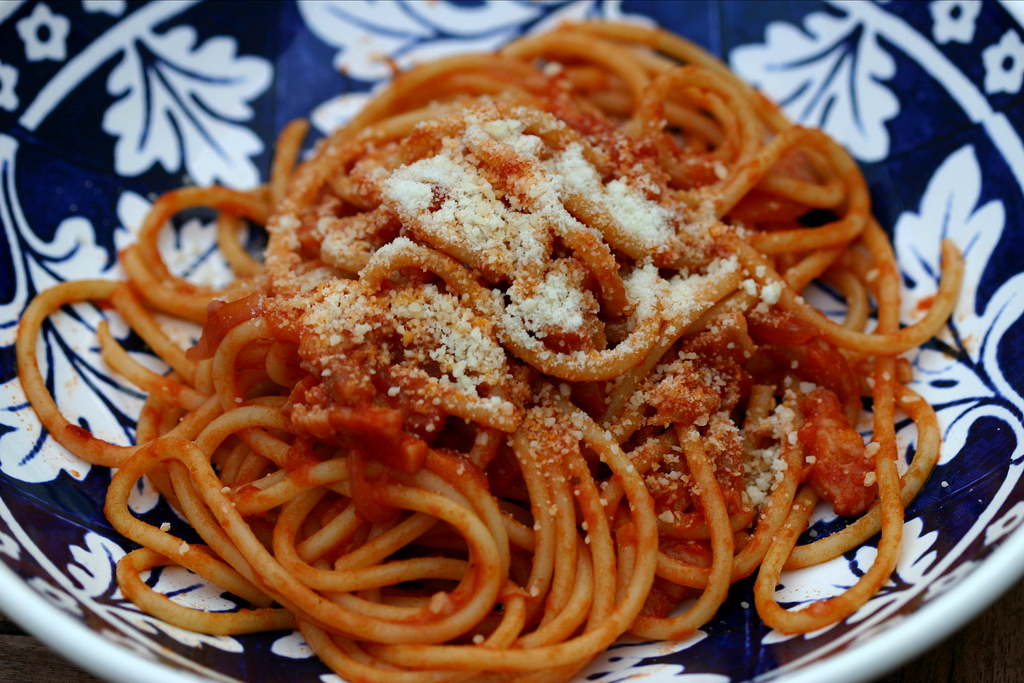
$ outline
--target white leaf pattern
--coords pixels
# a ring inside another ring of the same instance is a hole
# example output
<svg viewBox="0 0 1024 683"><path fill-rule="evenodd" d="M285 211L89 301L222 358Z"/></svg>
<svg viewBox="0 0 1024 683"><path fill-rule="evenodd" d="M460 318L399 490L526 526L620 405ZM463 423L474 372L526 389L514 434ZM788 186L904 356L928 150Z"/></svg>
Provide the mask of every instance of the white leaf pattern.
<svg viewBox="0 0 1024 683"><path fill-rule="evenodd" d="M807 16L802 30L788 23L774 22L768 25L764 44L737 47L729 56L730 65L735 71L775 100L791 118L802 124L820 127L836 138L857 158L863 161L879 161L889 152L889 134L885 124L899 112L899 101L883 83L895 75L895 60L879 45L877 33L852 13L841 17L818 12Z"/></svg>
<svg viewBox="0 0 1024 683"><path fill-rule="evenodd" d="M454 6L448 3L397 2L384 5L370 1L332 0L300 0L298 6L306 26L325 43L338 49L334 61L335 68L354 79L381 85L392 76L394 66L405 69L422 62L462 53L493 51L529 27L528 33L549 32L565 21L580 21L598 15L615 20L645 23L644 16L623 14L618 3L587 0L572 2L484 2L475 6ZM315 108L310 120L317 130L326 134L347 122L372 96L365 92L347 92L328 99ZM545 15L546 5L555 8Z"/></svg>
<svg viewBox="0 0 1024 683"><path fill-rule="evenodd" d="M83 615L81 608L76 600L69 594L65 591L57 588L47 581L39 577L33 577L26 582L39 593L51 604L68 613L81 618Z"/></svg>
<svg viewBox="0 0 1024 683"><path fill-rule="evenodd" d="M92 466L72 456L50 438L42 438L43 428L35 413L29 406L19 381L14 379L0 386L0 405L4 406L0 413L0 472L18 481L28 483L40 483L54 480L61 471L68 471L74 479L82 479Z"/></svg>
<svg viewBox="0 0 1024 683"><path fill-rule="evenodd" d="M238 604L223 597L223 590L208 581L186 569L179 567L168 567L163 569L156 583L152 586L155 591L171 596L174 602L191 608L214 612L223 611L229 611L239 608Z"/></svg>
<svg viewBox="0 0 1024 683"><path fill-rule="evenodd" d="M294 631L289 634L276 639L271 646L271 651L276 655L290 659L307 659L314 656L314 653L305 640L299 631Z"/></svg>
<svg viewBox="0 0 1024 683"><path fill-rule="evenodd" d="M93 272L102 273L112 265L107 252L95 242L95 229L88 219L77 215L64 220L59 224L51 247L55 253L51 255L52 260L47 270L49 275L53 276L53 281L39 283L48 286L60 281L79 278L82 272Z"/></svg>
<svg viewBox="0 0 1024 683"><path fill-rule="evenodd" d="M940 577L929 584L925 594L926 600L931 600L940 595L948 591L973 572L978 566L976 562L965 562L944 576Z"/></svg>
<svg viewBox="0 0 1024 683"><path fill-rule="evenodd" d="M150 634L163 633L185 646L195 648L209 646L225 652L238 653L245 651L242 645L235 637L209 635L180 628L158 618L149 616L138 611L133 604L127 602L123 608L112 607L107 609L109 613L127 621L142 632Z"/></svg>
<svg viewBox="0 0 1024 683"><path fill-rule="evenodd" d="M97 437L126 446L133 432L127 427L126 416L138 414L142 406L142 395L137 389L114 376L101 358L95 337L97 327L105 316L92 304L76 304L67 312L62 311L51 315L41 335L50 353L39 358L40 371L47 380L59 408L70 423L85 426Z"/></svg>
<svg viewBox="0 0 1024 683"><path fill-rule="evenodd" d="M958 245L965 255L964 296L959 297L957 317L966 318L974 316L975 294L983 272L1005 227L1005 210L1001 201L994 200L978 208L982 184L982 170L973 146L965 146L952 153L935 171L922 196L918 213L903 212L894 227L894 246L901 268L910 282L903 304L901 318L909 324L923 317L924 311L917 302L936 293L941 269L941 238L949 237ZM936 238L926 241L920 240L921 234L933 234Z"/></svg>
<svg viewBox="0 0 1024 683"><path fill-rule="evenodd" d="M62 413L69 422L88 428L98 438L124 445L129 444L133 434L131 416L137 415L142 406L142 396L138 390L112 375L101 358L95 338L97 325L105 316L91 304L78 304L63 312L53 314L41 330L40 341L43 350L38 357L39 369ZM13 380L0 387L0 396L9 401L7 409L0 413L0 425L10 428L0 433L0 468L7 475L26 482L52 481L63 470L76 479L83 479L92 466L71 455L47 436L33 438L32 434L43 434L43 428L35 414L29 407L20 383ZM32 263L34 281L46 281L47 273Z"/></svg>
<svg viewBox="0 0 1024 683"><path fill-rule="evenodd" d="M456 8L446 3L389 3L340 1L302 0L298 5L306 25L325 43L338 49L334 63L336 68L356 79L371 82L391 77L393 63L404 68L421 61L460 52L492 50L507 42L517 28L540 17L542 6L516 2L484 2L477 6Z"/></svg>
<svg viewBox="0 0 1024 683"><path fill-rule="evenodd" d="M95 340L97 324L106 319L116 339L124 339L130 331L117 314L105 315L92 305L76 305L70 315L61 311L51 316L41 332L43 353L39 355L40 369L65 417L73 424L87 425L95 436L119 444L128 445L134 433L132 424L143 403L139 390L112 374L102 360ZM5 409L0 410L0 471L20 481L37 483L54 480L62 471L81 481L93 466L67 452L50 437L36 437L44 430L17 380L0 385L0 398ZM44 289L71 278L116 276L117 272L104 250L97 245L95 227L85 218L71 217L60 223L51 242L34 241L28 244L31 259L26 259L28 279L35 289ZM214 247L216 237L213 225L192 218L176 229L166 228L159 235L159 245L173 272L200 283L217 285L226 282L230 270ZM125 226L137 226L151 204L133 192L123 192L118 202L119 224L114 232L117 248L125 248L135 238ZM166 325L166 332L183 347L190 345L198 338L197 326L180 321ZM130 503L137 512L151 510L159 498L145 480L133 492ZM165 373L168 368L150 354L131 353L134 358L156 372Z"/></svg>
<svg viewBox="0 0 1024 683"><path fill-rule="evenodd" d="M587 675L593 672L603 672L625 666L641 678L645 675L644 670L649 668L651 675L665 676L670 680L682 683L729 683L730 677L705 673L694 674L686 672L686 667L677 664L669 666L667 670L660 664L651 664L644 661L649 657L648 642L627 637L614 648L599 655L581 674L581 680L604 680L606 679ZM698 630L682 640L662 643L661 647L664 654L682 652L698 645L709 637L705 630Z"/></svg>
<svg viewBox="0 0 1024 683"><path fill-rule="evenodd" d="M29 104L26 130L34 131L52 108L78 105L85 91L77 86L101 64L108 65L107 89L118 99L107 111L102 128L115 137L114 170L124 177L144 174L159 164L171 172L185 171L198 182L256 183L252 157L264 148L241 123L251 118L250 103L267 88L272 68L262 57L238 57L235 39L219 37L198 43L196 31L178 21L150 20L147 7L130 12L119 24L130 31L112 32L87 69L71 55L63 79ZM951 153L934 174L916 212L900 216L895 243L908 279L902 322L912 324L936 289L940 263L937 232L953 238L968 254L965 290L952 325L939 340L910 356L919 377L916 387L939 406L949 459L963 448L978 417L990 416L1007 425L1023 451L1022 401L1005 376L995 350L1024 310L1024 282L1013 276L981 304L975 297L982 273L1008 231L1004 203L980 198L1005 195L989 167L982 167L972 146ZM864 161L881 160L889 151L888 129L899 109L889 45L922 64L901 39L910 33L886 32L871 17L896 14L883 4L859 5L835 1L836 14L813 10L801 26L772 23L762 44L738 48L733 54L771 96L787 98L788 113L823 126ZM427 3L303 2L298 6L309 28L336 51L336 61L351 78L372 82L391 76L381 52L397 57L399 65L469 49L490 49L515 33L593 14L618 15L618 3L586 2ZM112 579L113 561L123 551L104 536L88 533L70 549L72 562L30 582L50 600L83 619L87 613L120 630L104 635L140 652L164 652L165 633L187 647L209 646L228 653L243 653L242 640L197 636L145 616L119 594ZM9 323L36 289L69 277L113 275L95 232L101 229L95 214L67 215L47 242L37 238L20 208L13 161L17 144L0 134L0 163L4 163L0 218L17 264L15 301L0 306L0 323ZM93 406L71 414L113 439L125 437L126 424L116 417L124 389L108 383L90 341L100 313L82 306L75 317L58 316L40 345L53 355L43 359L63 402ZM914 594L929 601L984 564L958 560L963 548L949 552L917 518L908 518L897 586L891 586L851 620L849 644L873 637L899 620ZM89 468L40 435L16 379L0 386L0 470L17 481L39 483L54 480L62 470L82 480ZM690 674L692 658L657 669L643 660L651 654L650 644L626 641L598 658L591 670L621 678L653 672L695 681L728 680L713 673ZM212 261L197 240L208 238L207 225L191 219L160 237L176 271L196 275ZM157 588L183 604L233 610L233 603L184 570L170 569L154 578ZM795 584L850 585L873 558L873 548L861 548L853 562L840 558L812 578L787 574L780 598L809 599ZM1020 534L1021 504L987 526L981 520L968 537L997 545ZM117 203L121 225L134 226L149 202L128 190ZM5 557L39 557L40 548L0 533L0 553ZM269 650L278 657L308 658L300 635L280 637ZM839 644L844 636L837 630L792 639L813 656L818 643ZM717 647L721 633L700 632L675 648ZM366 94L352 91L332 103L342 119L344 105L362 103ZM790 638L772 633L752 645L766 653ZM139 510L151 510L157 496L148 491L134 501ZM113 238L120 249L133 238L128 230L118 227ZM0 331L0 347L12 340L13 323ZM826 290L816 297L833 312L835 301ZM914 439L913 425L900 430L901 445ZM128 331L117 323L114 335L124 337ZM127 414L136 408L129 395ZM320 680L340 681L331 673Z"/></svg>
<svg viewBox="0 0 1024 683"><path fill-rule="evenodd" d="M74 561L66 567L67 574L80 586L77 594L97 601L92 607L111 619L130 623L140 630L151 634L161 632L190 647L210 646L225 652L242 652L242 645L233 637L208 635L185 630L143 613L121 593L114 579L115 564L126 552L116 543L94 532L87 532L83 539L83 545L70 547ZM204 579L183 568L170 567L159 570L159 575L152 586L154 590L169 596L173 601L189 607L216 610L235 610L238 605L222 596L221 591ZM78 608L72 597L49 587L46 595L57 604L68 610L68 605Z"/></svg>
<svg viewBox="0 0 1024 683"><path fill-rule="evenodd" d="M12 559L16 561L20 559L21 553L21 547L12 537L7 534L0 532L0 552Z"/></svg>
<svg viewBox="0 0 1024 683"><path fill-rule="evenodd" d="M906 289L902 317L909 324L922 317L925 303L936 293L941 272L940 238L949 238L959 247L965 258L965 270L961 292L950 326L939 336L945 348L923 348L908 354L916 370L914 388L940 409L947 424L952 426L946 437L953 443L963 443L974 420L982 414L1005 417L1012 426L1020 421L998 406L989 406L978 412L978 407L1000 395L1020 408L1024 401L1002 376L995 354L999 343L1007 329L1024 314L1024 275L1011 276L991 297L982 311L976 311L978 287L985 269L1004 231L1006 214L1002 200L992 200L980 206L982 170L973 147L965 146L952 153L933 174L922 197L918 213L903 213L894 228L894 249L905 274ZM935 238L926 242L919 237L923 234L935 234ZM974 419L962 420L969 412ZM1018 440L1018 451L1024 448Z"/></svg>
<svg viewBox="0 0 1024 683"><path fill-rule="evenodd" d="M258 173L250 157L262 151L264 145L253 132L236 123L250 119L253 111L248 103L268 87L273 72L269 63L262 58L236 55L236 44L233 38L215 37L198 46L195 29L180 25L160 35L149 30L124 51L122 59L108 77L108 91L119 98L106 112L103 119L103 130L117 137L115 160L117 172L127 176L140 175L159 162L168 172L177 172L184 166L193 180L203 185L219 182L238 187L251 187L259 182Z"/></svg>
<svg viewBox="0 0 1024 683"><path fill-rule="evenodd" d="M117 562L125 553L123 549L115 543L95 533L89 533L85 535L84 546L71 546L71 553L76 563L68 564L67 571L90 597L98 597L110 591L114 584L114 570Z"/></svg>

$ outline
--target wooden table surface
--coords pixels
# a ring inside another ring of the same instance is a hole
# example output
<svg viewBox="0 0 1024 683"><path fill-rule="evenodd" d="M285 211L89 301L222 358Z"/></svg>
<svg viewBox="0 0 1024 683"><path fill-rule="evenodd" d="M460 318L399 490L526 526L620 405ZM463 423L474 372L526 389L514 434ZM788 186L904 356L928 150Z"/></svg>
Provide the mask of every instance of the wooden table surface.
<svg viewBox="0 0 1024 683"><path fill-rule="evenodd" d="M954 635L914 661L880 679L877 683L1019 683L1024 680L1024 580L993 606ZM0 683L100 683L100 681L56 656L37 640L26 634L0 613Z"/></svg>

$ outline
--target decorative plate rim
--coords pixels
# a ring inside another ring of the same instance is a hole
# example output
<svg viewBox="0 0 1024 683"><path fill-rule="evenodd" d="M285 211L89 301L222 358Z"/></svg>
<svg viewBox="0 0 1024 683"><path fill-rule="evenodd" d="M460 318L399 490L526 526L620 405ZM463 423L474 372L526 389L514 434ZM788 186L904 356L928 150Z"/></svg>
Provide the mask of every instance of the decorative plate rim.
<svg viewBox="0 0 1024 683"><path fill-rule="evenodd" d="M817 649L767 672L754 676L751 681L783 680L787 683L808 683L825 680L853 683L870 680L912 660L944 639L989 607L1024 576L1024 565L1020 561L1024 548L1024 526L1009 533L986 555L979 558L974 570L959 580L944 593L918 606L911 612L857 637ZM96 675L114 682L145 680L192 683L211 679L192 671L145 656L108 638L52 603L4 562L0 560L0 610L60 655ZM1018 27L1024 27L1024 5L1005 0L998 0L999 6L1012 16ZM217 674L217 680L238 680L224 674ZM651 674L660 679L661 674L656 671Z"/></svg>
<svg viewBox="0 0 1024 683"><path fill-rule="evenodd" d="M0 562L0 611L61 656L97 676L116 683L136 683L140 680L161 681L168 683L196 683L210 680L180 669L176 669L152 660L115 643L50 603L16 574L7 564Z"/></svg>
<svg viewBox="0 0 1024 683"><path fill-rule="evenodd" d="M970 575L896 624L881 631L888 637L875 637L850 645L838 653L810 655L813 659L801 667L799 660L751 679L750 683L781 679L788 683L815 683L826 680L842 683L860 683L871 680L911 661L964 626L996 601L1024 576L1024 565L1019 561L1024 549L1024 526L1007 535L993 552L982 560ZM151 660L114 643L50 603L0 561L0 611L61 656L97 676L115 683L136 683L140 680L171 683L196 683L210 679Z"/></svg>

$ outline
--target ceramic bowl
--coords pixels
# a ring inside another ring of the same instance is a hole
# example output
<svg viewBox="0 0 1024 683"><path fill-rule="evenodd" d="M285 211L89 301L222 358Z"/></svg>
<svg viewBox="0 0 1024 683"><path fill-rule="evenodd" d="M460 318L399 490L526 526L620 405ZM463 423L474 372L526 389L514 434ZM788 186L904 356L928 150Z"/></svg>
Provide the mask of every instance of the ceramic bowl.
<svg viewBox="0 0 1024 683"><path fill-rule="evenodd" d="M751 681L858 681L878 675L935 643L993 601L1024 573L1024 482L1021 478L1024 455L1024 223L1021 219L1024 182L1024 31L1007 5L977 2L471 2L152 2L84 0L0 4L0 374L0 609L70 660L111 681L245 680L251 683L337 681L294 633L215 638L184 631L139 613L117 590L112 569L128 545L107 524L100 509L110 472L70 457L42 431L15 377L14 342L19 316L33 294L60 280L119 276L116 255L157 193L188 183L250 187L267 176L271 142L287 120L308 115L319 135L349 116L391 73L383 54L403 66L438 55L495 49L512 38L570 19L605 17L658 23L706 46L803 124L823 127L849 150L865 171L879 222L891 233L904 276L904 323L912 323L937 286L940 238L951 237L968 257L964 289L952 321L940 336L907 356L917 372L913 387L935 405L945 439L940 464L906 514L904 551L892 580L865 607L841 623L807 635L785 637L765 627L755 614L750 580L737 583L719 614L694 636L677 644L621 641L592 663L580 680ZM52 318L41 339L44 374L71 420L118 443L130 442L141 396L101 364L93 334L101 311L81 306ZM850 586L876 554L872 542L824 566L783 575L779 599L791 605ZM164 253L177 271L213 280L223 275L208 222L192 217L165 231ZM182 572L167 571L153 579L185 604L230 605L230 601ZM132 503L138 515L154 514L162 504L150 490L140 488ZM912 451L913 424L898 423L900 446ZM823 509L812 532L823 534L838 523Z"/></svg>

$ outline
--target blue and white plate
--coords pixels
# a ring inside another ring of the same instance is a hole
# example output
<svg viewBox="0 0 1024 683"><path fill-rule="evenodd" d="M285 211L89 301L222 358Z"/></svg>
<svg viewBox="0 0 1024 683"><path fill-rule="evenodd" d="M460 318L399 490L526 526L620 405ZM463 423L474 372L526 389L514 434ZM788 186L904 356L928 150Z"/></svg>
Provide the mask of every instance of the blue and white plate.
<svg viewBox="0 0 1024 683"><path fill-rule="evenodd" d="M120 276L115 257L158 192L189 183L250 187L267 176L271 142L287 120L308 115L321 134L356 110L391 72L385 54L402 66L449 53L494 49L520 34L543 30L565 19L604 17L657 22L706 46L782 105L796 121L822 127L844 144L864 168L880 222L891 232L904 273L904 323L912 323L937 285L940 238L953 238L968 257L964 291L949 328L909 357L918 373L913 387L937 407L945 440L941 462L906 517L905 549L893 579L865 607L844 622L805 636L785 637L764 627L754 613L750 581L736 585L721 612L692 638L679 643L621 642L583 673L588 680L758 681L857 681L877 675L935 643L995 599L1024 573L1024 469L1024 278L1024 99L1024 30L1005 5L972 0L921 2L452 2L127 2L123 0L0 3L0 498L0 608L67 657L111 681L338 681L292 633L217 638L183 631L140 613L117 589L112 573L127 544L109 527L100 511L110 472L70 457L41 431L16 378L13 347L19 316L32 295L60 280ZM102 312L85 305L53 317L43 332L42 367L64 413L99 436L121 443L132 440L140 393L109 373L99 358L93 332ZM174 269L206 282L224 278L209 223L200 216L180 221L165 234L163 249ZM871 543L822 567L784 574L780 600L794 604L850 586L876 553ZM183 603L230 609L232 601L182 571L165 571L152 579ZM158 514L162 503L144 488L132 500L137 514ZM113 330L141 358L146 350L116 321ZM900 444L911 451L914 425L899 423ZM822 514L816 528L825 532L833 520Z"/></svg>

